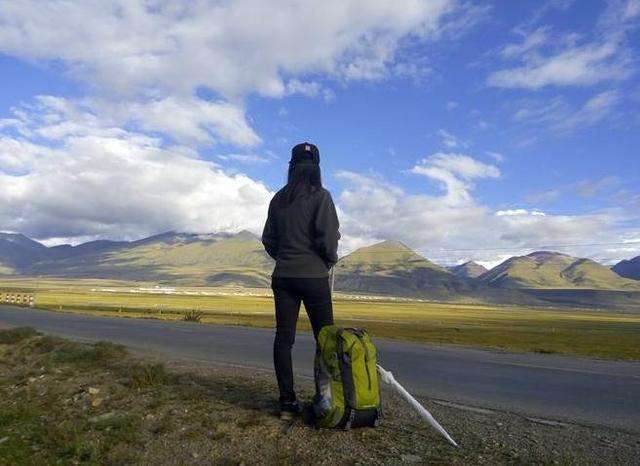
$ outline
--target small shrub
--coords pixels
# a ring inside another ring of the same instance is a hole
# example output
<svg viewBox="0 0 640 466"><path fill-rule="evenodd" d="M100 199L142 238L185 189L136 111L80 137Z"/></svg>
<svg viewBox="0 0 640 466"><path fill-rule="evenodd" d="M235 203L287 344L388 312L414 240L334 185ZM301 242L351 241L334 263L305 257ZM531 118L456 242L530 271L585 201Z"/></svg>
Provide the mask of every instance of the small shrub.
<svg viewBox="0 0 640 466"><path fill-rule="evenodd" d="M39 335L39 334L34 328L28 327L19 327L11 329L5 330L0 330L0 344L14 344L26 339Z"/></svg>
<svg viewBox="0 0 640 466"><path fill-rule="evenodd" d="M116 360L121 358L127 355L127 349L122 345L106 341L99 341L93 345L93 350L95 354L95 359L104 362Z"/></svg>
<svg viewBox="0 0 640 466"><path fill-rule="evenodd" d="M45 345L45 347L51 348L55 360L59 362L79 364L82 363L93 362L94 356L92 348L77 342L51 338L49 345Z"/></svg>
<svg viewBox="0 0 640 466"><path fill-rule="evenodd" d="M169 376L163 364L154 364L152 365L140 365L132 366L130 370L130 387L139 389L153 387L167 383Z"/></svg>
<svg viewBox="0 0 640 466"><path fill-rule="evenodd" d="M100 341L92 345L82 344L68 341L60 340L55 350L56 352L55 356L58 361L63 362L80 364L103 367L124 357L127 353L126 349L121 345L116 344L104 341Z"/></svg>
<svg viewBox="0 0 640 466"><path fill-rule="evenodd" d="M201 322L202 318L204 315L204 313L200 311L194 310L189 310L191 311L186 311L183 316L183 320L185 321L192 322Z"/></svg>
<svg viewBox="0 0 640 466"><path fill-rule="evenodd" d="M61 344L62 340L56 337L50 336L43 336L43 337L35 341L34 346L40 353L47 353L52 351L56 349Z"/></svg>

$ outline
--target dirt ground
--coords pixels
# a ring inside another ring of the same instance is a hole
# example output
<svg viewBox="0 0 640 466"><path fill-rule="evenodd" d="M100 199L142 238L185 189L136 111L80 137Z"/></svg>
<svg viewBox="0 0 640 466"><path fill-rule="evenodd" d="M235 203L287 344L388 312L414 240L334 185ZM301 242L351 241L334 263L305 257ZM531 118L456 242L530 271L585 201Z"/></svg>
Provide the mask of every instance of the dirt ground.
<svg viewBox="0 0 640 466"><path fill-rule="evenodd" d="M130 354L125 348L109 343L83 344L41 335L30 329L0 330L0 464L209 464L222 465L277 464L574 464L640 464L640 435L607 429L547 422L508 413L459 406L426 399L421 400L461 445L459 449L452 448L434 430L427 426L394 393L383 391L384 417L378 428L347 431L316 430L302 419L285 425L277 418L276 389L272 374L240 367L207 365L188 361L162 361L151 355ZM301 379L299 384L301 399L311 398L311 380Z"/></svg>

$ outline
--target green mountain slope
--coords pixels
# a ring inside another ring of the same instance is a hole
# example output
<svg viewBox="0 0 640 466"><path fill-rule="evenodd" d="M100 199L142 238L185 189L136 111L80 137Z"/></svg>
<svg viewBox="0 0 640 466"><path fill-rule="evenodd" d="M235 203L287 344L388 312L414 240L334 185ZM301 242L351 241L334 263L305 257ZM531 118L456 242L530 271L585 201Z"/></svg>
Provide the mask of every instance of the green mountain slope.
<svg viewBox="0 0 640 466"><path fill-rule="evenodd" d="M629 260L622 260L611 269L620 276L631 279L636 280L640 280L640 256L638 256Z"/></svg>
<svg viewBox="0 0 640 466"><path fill-rule="evenodd" d="M488 271L485 267L472 261L467 262L450 268L449 269L452 273L460 278L473 279L477 278Z"/></svg>
<svg viewBox="0 0 640 466"><path fill-rule="evenodd" d="M468 290L468 284L446 269L431 262L416 253L400 242L385 241L368 247L361 248L346 256L339 261L335 268L335 289L341 291L404 296L420 296L449 297L458 292Z"/></svg>
<svg viewBox="0 0 640 466"><path fill-rule="evenodd" d="M69 253L66 257L43 261L33 264L28 270L29 275L42 275L72 277L113 278L141 281L154 281L179 284L200 285L222 285L267 286L273 263L264 250L258 238L250 233L244 232L235 235L221 234L201 235L170 232L129 243L117 243L94 245L81 253Z"/></svg>
<svg viewBox="0 0 640 466"><path fill-rule="evenodd" d="M433 300L523 304L533 304L605 307L617 305L632 309L640 303L640 282L621 277L608 268L593 261L552 252L539 252L520 257L514 257L475 278L483 269L477 264L469 263L450 269L436 265L399 242L386 241L354 251L341 259L336 266L335 290L349 293L424 298ZM247 231L236 234L196 234L169 232L130 242L99 240L75 246L63 245L49 248L22 235L0 233L0 275L45 276L71 278L103 278L193 286L214 286L225 285L267 288L274 263L265 252L258 237Z"/></svg>
<svg viewBox="0 0 640 466"><path fill-rule="evenodd" d="M589 259L580 259L567 255L554 252L540 251L525 256L513 257L480 276L479 280L487 285L494 287L507 288L571 289L627 290L632 291L640 290L640 286L636 283L618 276L608 268Z"/></svg>

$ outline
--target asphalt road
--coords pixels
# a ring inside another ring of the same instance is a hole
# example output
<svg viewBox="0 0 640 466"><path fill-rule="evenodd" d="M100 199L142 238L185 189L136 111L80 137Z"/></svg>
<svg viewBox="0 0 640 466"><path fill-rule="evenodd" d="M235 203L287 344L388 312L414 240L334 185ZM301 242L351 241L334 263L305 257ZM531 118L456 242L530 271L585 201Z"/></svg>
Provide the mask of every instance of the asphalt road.
<svg viewBox="0 0 640 466"><path fill-rule="evenodd" d="M410 390L419 395L473 406L510 411L541 418L605 426L640 432L640 362L623 362L594 360L550 355L518 354L382 340L378 340L379 362ZM47 333L84 340L109 340L140 350L161 353L173 358L186 358L204 361L235 364L272 369L272 330L253 328L138 319L100 317L0 306L0 326L30 326ZM313 338L309 333L298 333L295 347L294 366L298 374L312 376Z"/></svg>

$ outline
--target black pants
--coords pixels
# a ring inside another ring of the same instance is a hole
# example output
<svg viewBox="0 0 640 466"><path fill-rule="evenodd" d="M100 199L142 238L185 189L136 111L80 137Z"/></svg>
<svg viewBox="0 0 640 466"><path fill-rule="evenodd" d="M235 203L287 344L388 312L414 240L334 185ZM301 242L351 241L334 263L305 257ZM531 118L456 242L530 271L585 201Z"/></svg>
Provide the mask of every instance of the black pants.
<svg viewBox="0 0 640 466"><path fill-rule="evenodd" d="M295 340L296 327L301 301L304 303L316 340L320 330L323 326L333 324L333 316L331 294L328 278L300 278L272 277L272 283L276 312L276 332L273 349L275 370L280 394L280 402L291 402L296 400L293 378L291 350Z"/></svg>

